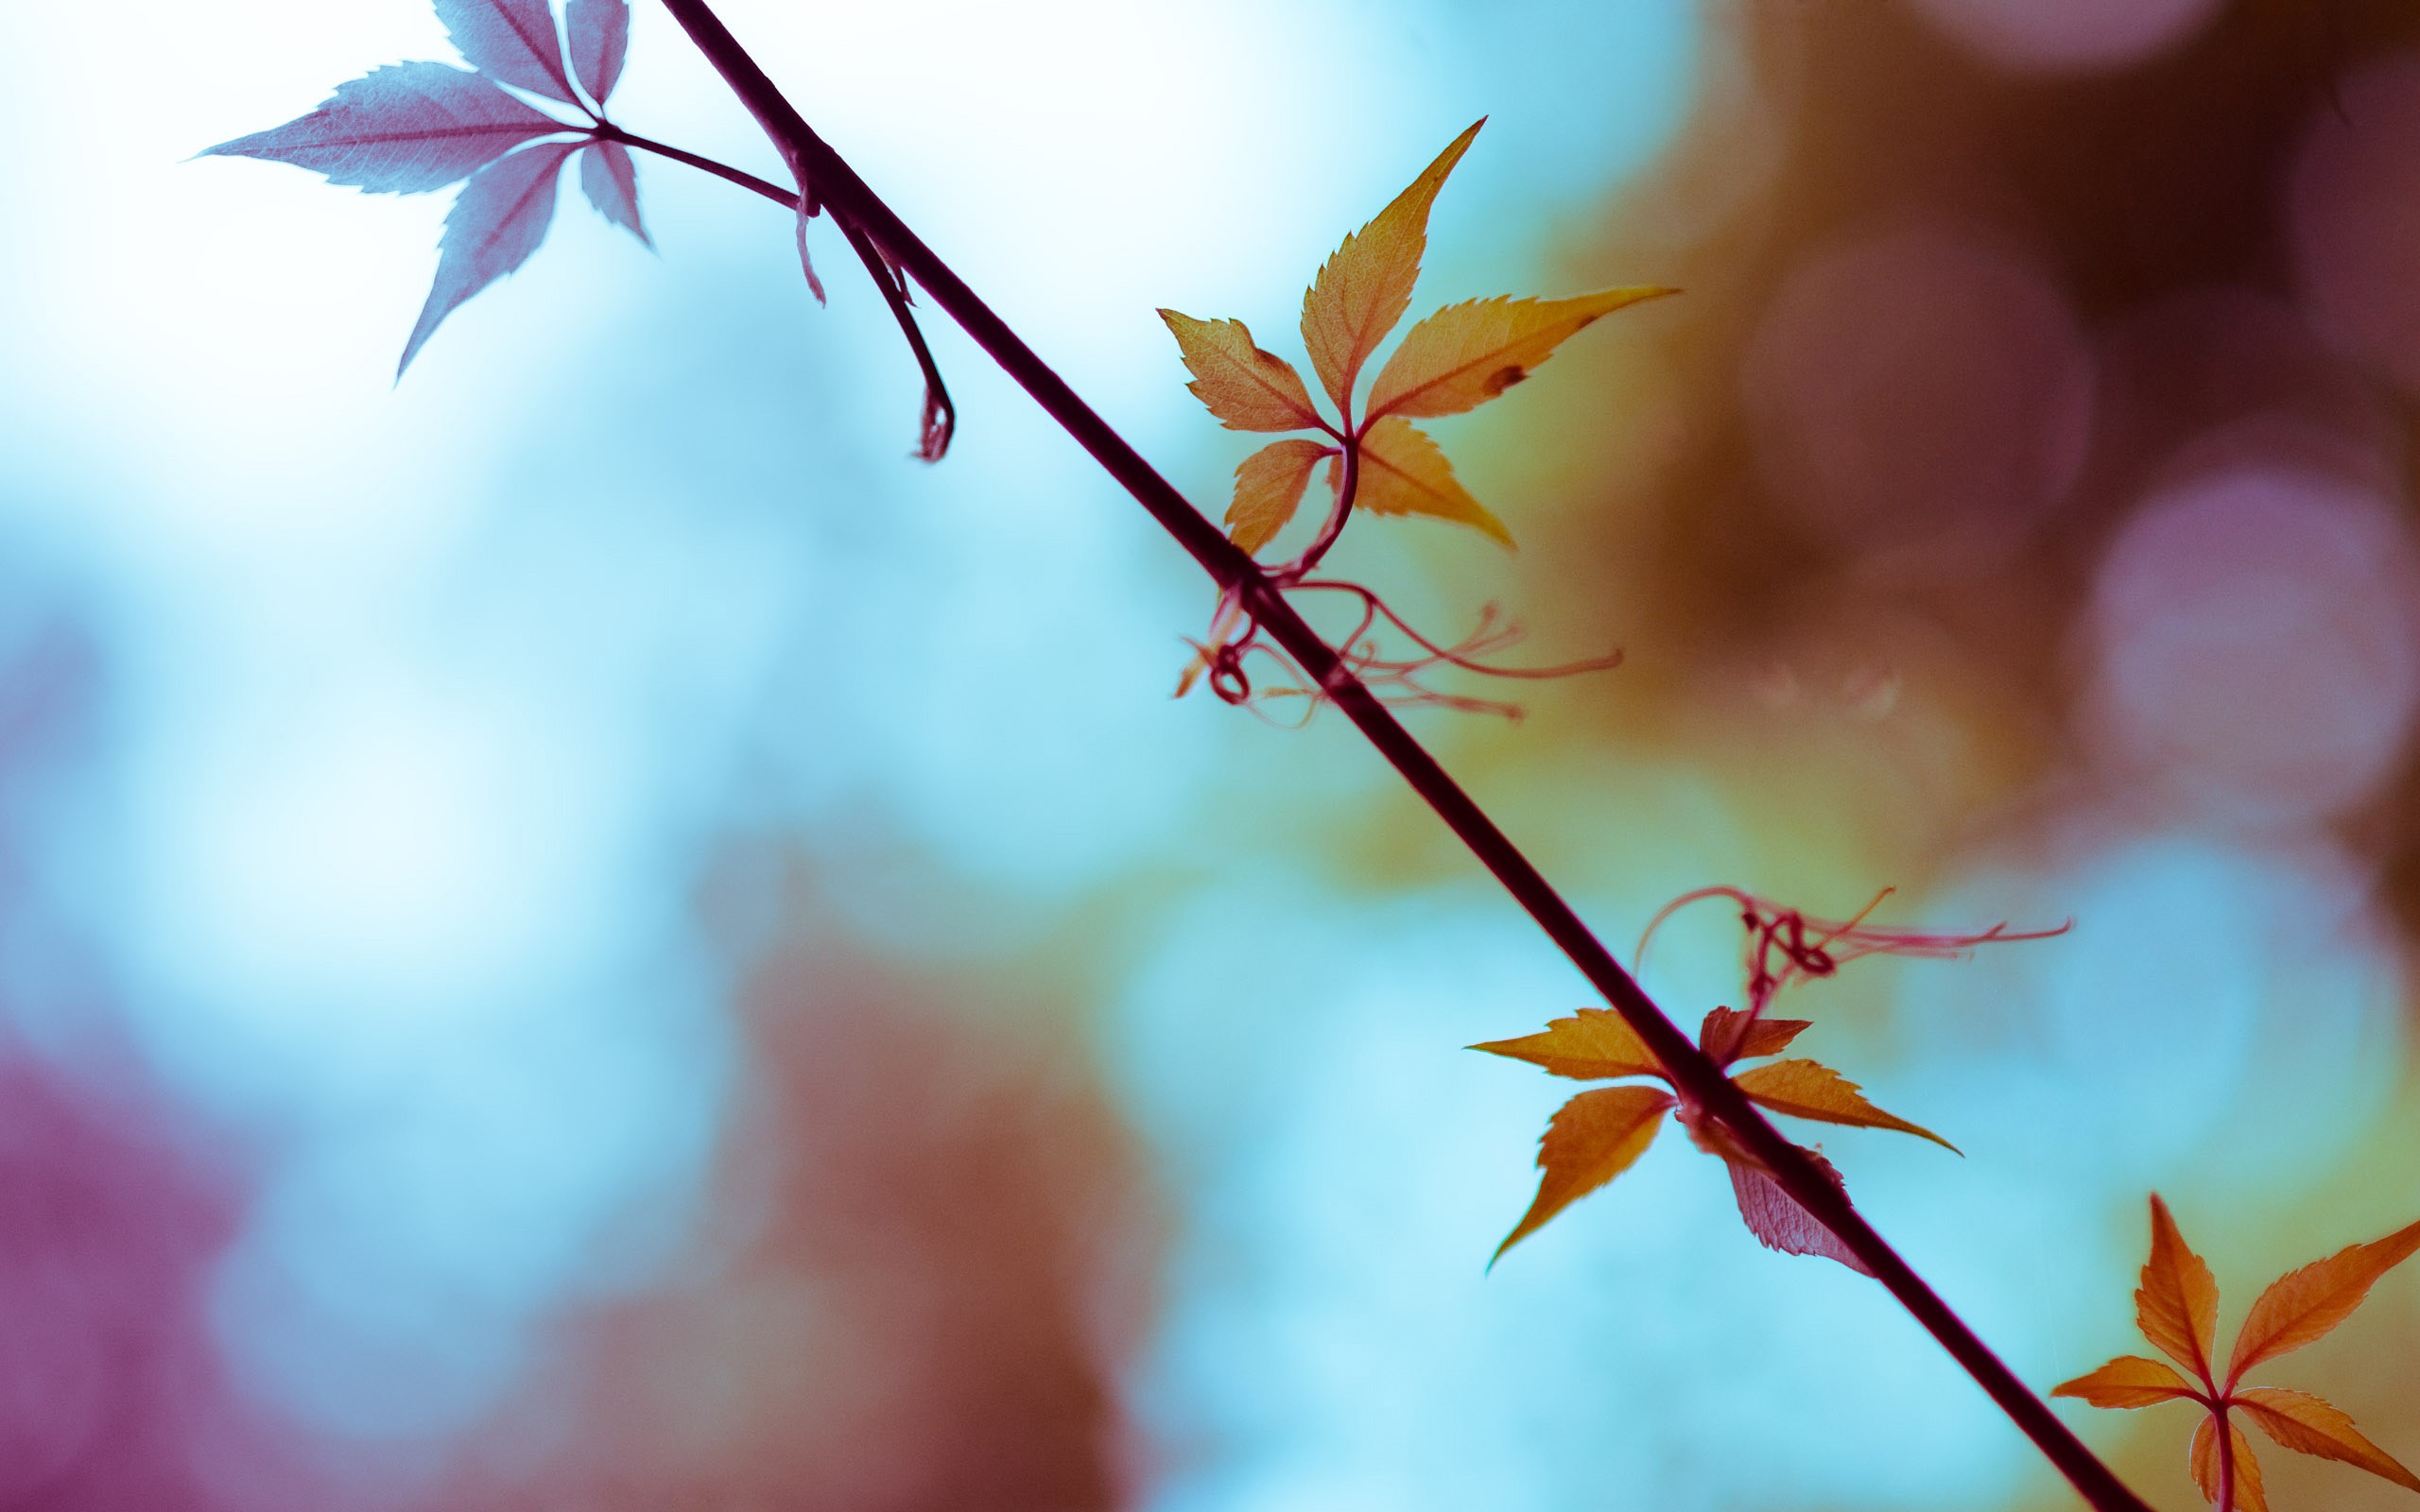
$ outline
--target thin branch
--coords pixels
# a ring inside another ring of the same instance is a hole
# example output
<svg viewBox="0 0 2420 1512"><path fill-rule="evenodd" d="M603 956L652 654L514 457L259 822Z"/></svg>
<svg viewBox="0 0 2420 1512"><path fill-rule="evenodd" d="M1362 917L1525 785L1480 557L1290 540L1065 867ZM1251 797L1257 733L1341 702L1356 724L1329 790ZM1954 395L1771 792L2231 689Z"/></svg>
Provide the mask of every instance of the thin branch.
<svg viewBox="0 0 2420 1512"><path fill-rule="evenodd" d="M955 431L956 414L937 364L911 311L908 288L862 227L853 221L842 220L842 230L892 312L918 364L926 387L917 458L935 463L945 455Z"/></svg>
<svg viewBox="0 0 2420 1512"><path fill-rule="evenodd" d="M1287 602L1277 585L1149 464L927 247L815 131L703 0L662 1L827 208L845 222L857 224L1192 556L1223 592L1232 593L1491 871L1656 1056L1679 1087L1721 1122L1795 1199L1834 1231L2100 1512L2150 1512L1958 1317L1850 1204L1802 1148L1779 1133L1697 1046L1664 1015L1528 859Z"/></svg>
<svg viewBox="0 0 2420 1512"><path fill-rule="evenodd" d="M908 288L861 226L850 220L842 224L844 232L891 311L919 366L926 389L917 456L935 462L945 453L955 431L956 412L934 357L912 312ZM631 132L600 119L592 135L678 162L735 183L796 213L802 197L772 182L719 162Z"/></svg>
<svg viewBox="0 0 2420 1512"><path fill-rule="evenodd" d="M800 197L790 190L745 171L692 152L636 134L610 122L600 122L592 134L599 140L614 142L697 168L763 197L795 214L801 204Z"/></svg>

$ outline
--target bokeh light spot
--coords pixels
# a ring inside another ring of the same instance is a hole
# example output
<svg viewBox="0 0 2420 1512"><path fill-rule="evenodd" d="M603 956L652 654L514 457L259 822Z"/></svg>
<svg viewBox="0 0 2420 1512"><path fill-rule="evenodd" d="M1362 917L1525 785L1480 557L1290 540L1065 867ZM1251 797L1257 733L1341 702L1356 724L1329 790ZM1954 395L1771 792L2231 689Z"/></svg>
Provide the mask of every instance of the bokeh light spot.
<svg viewBox="0 0 2420 1512"><path fill-rule="evenodd" d="M2300 819L2326 813L2362 796L2382 777L2400 747L2420 687L2420 652L2413 647L2413 547L2385 502L2370 490L2318 471L2275 462L2236 466L2174 482L2152 498L2119 537L2101 566L2092 614L2100 672L2093 713L2103 751L2121 770L2182 782L2187 790L2236 817Z"/></svg>
<svg viewBox="0 0 2420 1512"><path fill-rule="evenodd" d="M1744 359L1741 378L1749 421L1768 490L1793 511L1837 533L1898 540L1978 527L1993 532L2030 522L2065 494L2082 464L2093 392L2093 360L2065 300L2020 253L1944 228L1893 229L1817 255L1791 272L1773 301Z"/></svg>
<svg viewBox="0 0 2420 1512"><path fill-rule="evenodd" d="M1978 59L2023 74L2089 72L2123 67L2147 60L2189 39L2219 9L2219 0L1914 0L1918 11Z"/></svg>

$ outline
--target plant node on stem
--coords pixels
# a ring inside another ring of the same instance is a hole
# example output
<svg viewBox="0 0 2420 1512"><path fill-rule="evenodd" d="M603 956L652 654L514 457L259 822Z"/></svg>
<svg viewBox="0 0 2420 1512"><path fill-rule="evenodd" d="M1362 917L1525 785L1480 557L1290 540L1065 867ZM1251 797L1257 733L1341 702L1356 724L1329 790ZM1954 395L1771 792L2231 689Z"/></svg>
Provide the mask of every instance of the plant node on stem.
<svg viewBox="0 0 2420 1512"><path fill-rule="evenodd" d="M1353 511L1359 480L1360 436L1341 435L1341 476L1333 506L1317 537L1292 561L1267 570L1270 587L1280 593L1331 593L1358 603L1358 618L1346 632L1330 642L1343 664L1381 703L1397 708L1433 708L1519 720L1525 711L1514 702L1478 697L1432 687L1421 679L1445 667L1507 680L1551 680L1616 668L1624 660L1621 651L1543 667L1510 667L1486 660L1517 645L1526 634L1518 623L1500 619L1497 604L1483 604L1475 627L1457 643L1443 645L1411 626L1374 591L1354 581L1309 576L1340 536ZM1180 678L1174 696L1182 698L1200 680L1221 701L1249 710L1265 722L1301 728L1330 696L1329 689L1261 635L1261 625L1233 590L1221 593L1206 641L1187 641L1196 654ZM1245 664L1253 655L1267 659L1284 680L1256 687ZM1279 700L1301 700L1301 717L1284 722L1272 716L1267 706ZM1390 654L1387 640L1397 637L1410 644L1409 652Z"/></svg>

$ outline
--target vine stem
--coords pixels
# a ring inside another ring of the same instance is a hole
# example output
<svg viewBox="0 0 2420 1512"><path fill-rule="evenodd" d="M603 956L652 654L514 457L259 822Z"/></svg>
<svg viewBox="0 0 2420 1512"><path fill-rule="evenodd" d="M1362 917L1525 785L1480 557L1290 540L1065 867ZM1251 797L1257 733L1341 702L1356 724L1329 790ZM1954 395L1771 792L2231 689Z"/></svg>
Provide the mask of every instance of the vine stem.
<svg viewBox="0 0 2420 1512"><path fill-rule="evenodd" d="M2214 1512L2235 1512L2235 1459L2232 1450L2232 1432L2224 1401L2214 1408L2216 1441L2219 1458L2217 1490Z"/></svg>
<svg viewBox="0 0 2420 1512"><path fill-rule="evenodd" d="M662 0L665 6L762 127L800 180L835 216L862 230L1190 554L1223 592L1238 599L1497 879L1664 1064L1678 1086L1722 1123L1800 1204L1836 1233L2099 1512L2151 1512L1958 1316L1861 1216L1800 1147L1778 1132L1698 1047L1662 1013L1532 864L1288 604L1273 580L1191 505L898 217L816 132L704 0Z"/></svg>
<svg viewBox="0 0 2420 1512"><path fill-rule="evenodd" d="M918 455L927 461L940 459L934 441L934 411L940 411L939 449L945 450L954 425L954 412L936 361L909 308L907 289L900 285L879 251L859 225L852 221L843 226L845 236L890 306L924 377L928 394L925 441ZM595 125L586 134L666 158L717 177L768 199L795 214L801 209L801 196L757 176L693 152L634 133L595 115Z"/></svg>

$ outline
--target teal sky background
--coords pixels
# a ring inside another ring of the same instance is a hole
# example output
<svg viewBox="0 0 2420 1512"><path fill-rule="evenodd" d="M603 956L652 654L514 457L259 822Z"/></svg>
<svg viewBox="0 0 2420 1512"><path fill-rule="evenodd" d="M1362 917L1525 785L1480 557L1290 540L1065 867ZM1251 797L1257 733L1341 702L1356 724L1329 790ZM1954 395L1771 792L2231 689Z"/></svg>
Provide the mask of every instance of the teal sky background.
<svg viewBox="0 0 2420 1512"><path fill-rule="evenodd" d="M0 760L0 1061L89 1099L135 1099L233 1172L238 1199L181 1295L232 1398L279 1443L297 1504L405 1508L583 1484L562 1341L598 1316L717 1289L759 1229L821 1223L844 1249L852 1208L778 1215L734 1196L771 1076L758 988L774 961L812 982L914 981L941 1032L1026 1045L1105 1107L1148 1216L1104 1242L1141 1272L1139 1317L1092 1334L1121 1503L1164 1512L2051 1505L2049 1471L1922 1334L1859 1277L1749 1243L1718 1169L1670 1130L1637 1169L1484 1272L1533 1186L1532 1140L1568 1087L1459 1047L1528 1031L1586 1001L1583 986L1334 717L1288 733L1168 690L1211 606L1199 574L967 341L928 316L963 421L949 460L914 463L915 373L828 224L816 229L831 307L813 307L773 208L670 163L640 164L654 256L570 199L530 266L458 311L398 385L393 361L425 290L447 196L369 197L199 148L292 117L376 63L453 55L418 0L132 2L0 12L0 195L14 228L0 250L0 710L34 708ZM1782 86L1744 90L1743 8L1680 1L805 6L733 0L727 18L838 148L1104 414L1207 508L1244 450L1189 398L1155 306L1241 318L1283 352L1310 271L1472 118L1490 122L1441 200L1417 304L1690 276L1685 216L1609 237L1610 209L1665 193L1687 136L1785 118ZM2077 921L2071 936L1957 964L1878 964L1806 990L1818 1054L1966 1151L1826 1129L1861 1206L2030 1381L2046 1385L2123 1349L2144 1191L2176 1200L2230 1289L2378 1230L2420 1197L2408 1150L2406 945L2335 795L2255 822L2179 800L2081 735L2074 758L1933 859L1910 915L1952 923ZM1708 882L1819 887L1810 911L1847 914L1893 874L1886 850L1757 784L1755 737L1606 735L1594 694L1552 694L1527 726L1421 723L1624 955L1663 901ZM642 3L617 120L762 172L774 158L658 7ZM1360 531L1340 560L1455 614L1557 581L1553 524L1545 567L1423 524ZM889 1424L881 1312L810 1276L794 1384L798 1420ZM2126 761L2166 763L2168 727L2126 724L2131 579L2113 571L2061 643ZM1671 926L1644 977L1685 1023L1736 994L1736 939L1719 906ZM1633 436L1582 384L1635 390L1680 339L1643 324L1626 356L1558 362L1514 403ZM1445 432L1470 473L1555 498L1554 434L1508 412ZM2256 1220L2368 1160L2370 1192L2284 1244ZM2391 563L2411 558L2400 478L2342 506ZM2387 807L2410 698L2361 739L2354 788ZM230 1470L156 1504L283 1506ZM1531 600L1544 646L1584 635L1587 594ZM2362 626L2408 627L2410 583L2394 577ZM1613 266L1661 238L1676 266Z"/></svg>

